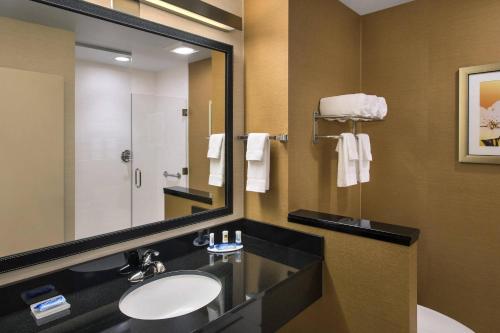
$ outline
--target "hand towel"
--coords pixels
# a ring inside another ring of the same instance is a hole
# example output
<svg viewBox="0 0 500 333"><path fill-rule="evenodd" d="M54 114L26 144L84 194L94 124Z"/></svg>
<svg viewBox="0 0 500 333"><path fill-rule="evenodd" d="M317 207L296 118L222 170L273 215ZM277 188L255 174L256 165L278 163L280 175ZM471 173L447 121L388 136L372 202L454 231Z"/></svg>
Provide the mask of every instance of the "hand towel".
<svg viewBox="0 0 500 333"><path fill-rule="evenodd" d="M246 158L248 162L246 190L253 192L265 193L269 188L270 178L270 149L269 134L265 133L250 133L248 137Z"/></svg>
<svg viewBox="0 0 500 333"><path fill-rule="evenodd" d="M384 98L373 95L368 95L361 93L351 94L343 95L321 98L319 109L321 115L344 117L364 117L374 119L383 119L387 113L387 105Z"/></svg>
<svg viewBox="0 0 500 333"><path fill-rule="evenodd" d="M219 159L220 157L221 151L223 147L224 138L224 134L212 134L209 138L209 143L208 148L207 157L211 159Z"/></svg>
<svg viewBox="0 0 500 333"><path fill-rule="evenodd" d="M266 143L269 139L269 133L251 133L248 137L246 149L246 161L262 161Z"/></svg>
<svg viewBox="0 0 500 333"><path fill-rule="evenodd" d="M213 142L216 147L215 142L218 142L220 137L222 138L220 142L220 148L218 153L218 157L209 158L210 164L209 178L208 183L213 186L224 187L225 177L225 147L224 143L225 139L225 134L215 134L210 137L209 146L211 146L210 142L212 142L212 137L215 137ZM215 148L214 151L210 152L210 148L206 156L217 156L217 152Z"/></svg>
<svg viewBox="0 0 500 333"><path fill-rule="evenodd" d="M361 183L369 182L370 178L370 163L372 160L371 148L369 136L366 134L357 134L358 153L359 157L358 172L358 181Z"/></svg>
<svg viewBox="0 0 500 333"><path fill-rule="evenodd" d="M336 148L337 153L338 151L338 163L337 186L340 187L346 187L351 186L357 184L357 168L358 154L356 140L352 133L342 133L339 139Z"/></svg>

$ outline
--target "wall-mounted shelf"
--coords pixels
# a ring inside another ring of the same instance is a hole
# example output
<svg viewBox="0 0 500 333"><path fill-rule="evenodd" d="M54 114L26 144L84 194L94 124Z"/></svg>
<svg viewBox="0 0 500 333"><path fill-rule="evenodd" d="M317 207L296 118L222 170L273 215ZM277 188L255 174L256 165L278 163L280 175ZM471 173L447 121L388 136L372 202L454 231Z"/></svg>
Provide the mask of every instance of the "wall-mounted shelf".
<svg viewBox="0 0 500 333"><path fill-rule="evenodd" d="M313 136L312 140L313 144L318 144L320 139L333 139L335 140L341 137L338 135L318 135L318 119L324 119L332 121L345 122L349 121L351 125L351 132L356 135L356 125L358 121L369 122L376 121L380 121L380 119L375 119L366 117L356 116L351 117L349 116L332 116L322 115L316 110L313 114Z"/></svg>

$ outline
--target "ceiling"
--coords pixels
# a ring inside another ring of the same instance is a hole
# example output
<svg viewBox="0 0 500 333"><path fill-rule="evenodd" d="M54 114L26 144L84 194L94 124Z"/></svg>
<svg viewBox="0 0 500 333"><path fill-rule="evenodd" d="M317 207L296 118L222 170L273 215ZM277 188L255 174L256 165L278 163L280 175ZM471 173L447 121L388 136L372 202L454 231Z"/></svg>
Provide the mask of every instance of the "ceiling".
<svg viewBox="0 0 500 333"><path fill-rule="evenodd" d="M375 12L392 7L400 5L406 3L414 1L412 0L338 0L340 1L360 15L364 15Z"/></svg>
<svg viewBox="0 0 500 333"><path fill-rule="evenodd" d="M91 17L70 12L26 0L0 0L0 13L4 16L75 32L76 42L95 46L99 48L111 49L123 51L132 55L132 62L126 63L126 67L150 71L161 71L183 63L196 61L211 57L211 50L181 42L158 35L96 19ZM125 65L114 61L114 56L121 55L87 48L76 47L76 55L78 59L94 61L117 65ZM189 56L175 54L169 51L178 46L189 46L199 51Z"/></svg>

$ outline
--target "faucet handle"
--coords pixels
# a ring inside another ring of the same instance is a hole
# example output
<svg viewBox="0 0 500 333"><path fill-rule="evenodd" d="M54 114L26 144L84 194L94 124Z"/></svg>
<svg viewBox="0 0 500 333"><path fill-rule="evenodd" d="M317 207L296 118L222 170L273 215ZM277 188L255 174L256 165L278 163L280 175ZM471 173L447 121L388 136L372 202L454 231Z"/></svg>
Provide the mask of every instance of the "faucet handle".
<svg viewBox="0 0 500 333"><path fill-rule="evenodd" d="M158 261L154 261L153 264L155 268L156 274L163 273L166 271L166 268L162 262Z"/></svg>
<svg viewBox="0 0 500 333"><path fill-rule="evenodd" d="M142 265L145 266L151 264L152 260L153 257L157 257L159 254L159 252L155 250L148 249L143 253L141 261L142 261Z"/></svg>

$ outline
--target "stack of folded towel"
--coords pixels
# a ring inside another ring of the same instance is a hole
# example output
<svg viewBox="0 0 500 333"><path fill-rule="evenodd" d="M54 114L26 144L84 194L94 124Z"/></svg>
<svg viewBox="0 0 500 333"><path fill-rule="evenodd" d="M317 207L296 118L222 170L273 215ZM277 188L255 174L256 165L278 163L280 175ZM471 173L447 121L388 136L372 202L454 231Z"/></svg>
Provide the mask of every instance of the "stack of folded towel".
<svg viewBox="0 0 500 333"><path fill-rule="evenodd" d="M372 161L372 157L369 136L366 134L358 134L355 136L351 133L342 133L338 141L336 149L338 153L338 164L337 187L346 187L354 185L358 183L364 183L370 181L369 169L370 171L370 161Z"/></svg>
<svg viewBox="0 0 500 333"><path fill-rule="evenodd" d="M360 117L379 120L383 119L387 114L387 105L385 98L372 95L368 95L362 93L352 94L329 97L321 98L319 109L321 115L327 116L348 117Z"/></svg>

